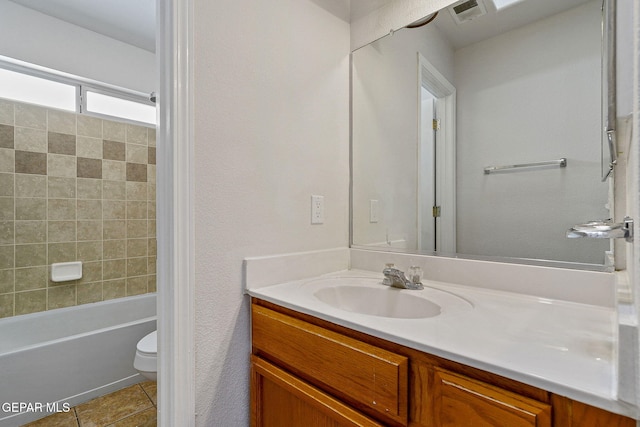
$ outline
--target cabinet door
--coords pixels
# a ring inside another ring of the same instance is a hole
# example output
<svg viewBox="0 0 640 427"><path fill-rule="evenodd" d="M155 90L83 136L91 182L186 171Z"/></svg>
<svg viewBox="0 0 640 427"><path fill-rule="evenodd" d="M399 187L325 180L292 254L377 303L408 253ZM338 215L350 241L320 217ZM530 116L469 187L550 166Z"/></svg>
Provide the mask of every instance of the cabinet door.
<svg viewBox="0 0 640 427"><path fill-rule="evenodd" d="M361 414L348 406L288 373L257 357L252 356L251 380L251 427L353 427L357 426L368 427L380 427L384 426Z"/></svg>
<svg viewBox="0 0 640 427"><path fill-rule="evenodd" d="M433 402L435 427L459 427L463 426L486 427L551 427L551 406L493 386L456 374L442 370L436 369L434 375Z"/></svg>

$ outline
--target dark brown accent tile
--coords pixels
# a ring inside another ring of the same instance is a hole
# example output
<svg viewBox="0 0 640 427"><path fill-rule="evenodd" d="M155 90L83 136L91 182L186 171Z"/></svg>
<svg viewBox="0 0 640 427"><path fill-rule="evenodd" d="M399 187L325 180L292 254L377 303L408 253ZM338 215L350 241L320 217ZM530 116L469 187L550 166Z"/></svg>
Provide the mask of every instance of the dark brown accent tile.
<svg viewBox="0 0 640 427"><path fill-rule="evenodd" d="M129 181L143 182L147 182L147 164L126 163L126 180Z"/></svg>
<svg viewBox="0 0 640 427"><path fill-rule="evenodd" d="M16 150L15 155L15 172L18 173L30 174L47 175L47 153L41 153L22 151Z"/></svg>
<svg viewBox="0 0 640 427"><path fill-rule="evenodd" d="M124 143L115 141L103 140L103 159L125 161L126 159L126 147Z"/></svg>
<svg viewBox="0 0 640 427"><path fill-rule="evenodd" d="M76 155L76 136L67 134L52 132L48 132L48 152L50 153L70 155Z"/></svg>
<svg viewBox="0 0 640 427"><path fill-rule="evenodd" d="M6 125L0 125L0 148L7 148L14 149L14 126Z"/></svg>
<svg viewBox="0 0 640 427"><path fill-rule="evenodd" d="M156 164L156 148L154 147L149 147L148 150L148 164Z"/></svg>
<svg viewBox="0 0 640 427"><path fill-rule="evenodd" d="M77 178L91 178L102 179L102 159L77 158Z"/></svg>

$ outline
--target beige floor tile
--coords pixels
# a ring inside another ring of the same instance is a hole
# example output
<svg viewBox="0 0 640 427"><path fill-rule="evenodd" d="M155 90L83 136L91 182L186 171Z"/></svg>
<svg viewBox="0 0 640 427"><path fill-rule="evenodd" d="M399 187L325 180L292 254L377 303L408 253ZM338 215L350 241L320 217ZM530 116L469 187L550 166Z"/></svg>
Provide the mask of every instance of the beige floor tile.
<svg viewBox="0 0 640 427"><path fill-rule="evenodd" d="M39 420L33 422L25 425L22 427L78 427L78 423L76 418L76 414L73 408L70 412L62 412L48 416Z"/></svg>
<svg viewBox="0 0 640 427"><path fill-rule="evenodd" d="M122 419L131 414L137 413L149 408L153 408L153 405L149 398L138 384L137 384L77 406L76 410L81 427L101 427L106 426Z"/></svg>
<svg viewBox="0 0 640 427"><path fill-rule="evenodd" d="M153 381L146 381L141 383L140 384L140 385L148 396L152 400L153 404L157 406L157 382Z"/></svg>
<svg viewBox="0 0 640 427"><path fill-rule="evenodd" d="M116 423L108 425L107 427L156 427L157 423L157 415L156 408L151 408L135 414L118 421Z"/></svg>

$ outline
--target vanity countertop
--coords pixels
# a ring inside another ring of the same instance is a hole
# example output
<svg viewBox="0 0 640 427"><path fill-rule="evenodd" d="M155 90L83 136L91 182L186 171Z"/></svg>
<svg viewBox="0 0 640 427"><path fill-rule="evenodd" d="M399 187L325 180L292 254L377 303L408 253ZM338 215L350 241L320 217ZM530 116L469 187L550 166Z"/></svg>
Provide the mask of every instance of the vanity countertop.
<svg viewBox="0 0 640 427"><path fill-rule="evenodd" d="M606 307L542 298L533 296L425 280L425 286L455 294L471 303L473 309L449 310L445 306L439 316L419 319L400 319L367 315L342 310L321 302L314 296L310 286L320 278L365 278L382 280L382 274L361 270L348 270L312 278L247 290L249 295L365 333L415 349L503 376L564 396L617 413L636 418L636 408L617 399L616 344L617 319L615 309ZM423 292L412 290L398 290L406 293Z"/></svg>

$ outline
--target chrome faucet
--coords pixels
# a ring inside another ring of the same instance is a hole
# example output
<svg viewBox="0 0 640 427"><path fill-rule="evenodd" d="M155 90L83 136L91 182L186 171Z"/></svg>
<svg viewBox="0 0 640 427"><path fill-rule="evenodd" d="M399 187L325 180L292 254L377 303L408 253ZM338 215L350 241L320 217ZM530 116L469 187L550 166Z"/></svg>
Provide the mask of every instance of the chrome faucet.
<svg viewBox="0 0 640 427"><path fill-rule="evenodd" d="M384 283L390 286L398 288L415 290L419 290L425 288L421 282L414 282L408 279L404 273L400 270L392 267L388 267L383 269L383 273L385 277Z"/></svg>

